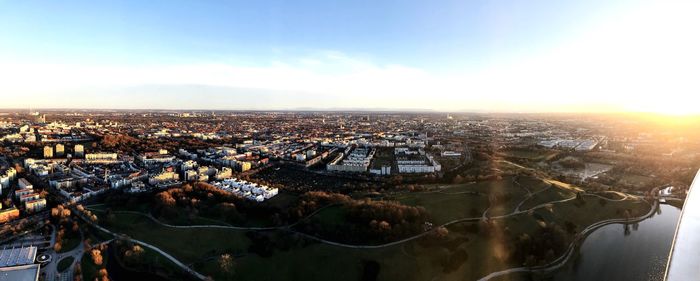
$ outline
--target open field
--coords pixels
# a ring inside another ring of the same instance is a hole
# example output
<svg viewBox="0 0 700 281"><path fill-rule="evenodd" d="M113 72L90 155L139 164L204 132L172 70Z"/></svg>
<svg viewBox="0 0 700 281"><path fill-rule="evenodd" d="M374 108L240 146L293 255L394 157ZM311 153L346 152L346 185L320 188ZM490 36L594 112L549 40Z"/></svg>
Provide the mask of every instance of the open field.
<svg viewBox="0 0 700 281"><path fill-rule="evenodd" d="M521 209L524 210L532 208L539 205L559 200L570 198L576 195L569 190L564 189L556 187L553 187L542 191L538 193L534 196L528 199L521 205Z"/></svg>
<svg viewBox="0 0 700 281"><path fill-rule="evenodd" d="M568 223L578 230L601 220L641 215L649 211L649 204L637 199L601 202L599 197L585 195L580 199L576 199L527 212L492 220L493 227L487 231L477 222L462 222L447 226L448 234L439 238L431 234L391 246L368 249L344 247L317 242L285 230L254 232L242 230L210 228L175 229L157 225L143 215L115 213L116 219L105 227L154 245L171 254L201 273L210 276L215 280L237 279L242 280L269 280L292 279L318 280L429 280L436 278L440 280L475 280L491 272L523 264L512 261L513 242L523 233L535 238L544 224L562 227ZM497 192L517 194L503 208L512 210L527 194L526 190L512 182L511 177L497 181L449 186L434 192L402 193L390 199L406 204L425 207L437 225L451 220L480 215L488 206L488 195ZM544 202L554 201L566 194L574 194L570 190L554 187L537 194L523 205L523 209ZM331 225L343 222L344 212L342 206L332 206L318 213L312 218L322 223ZM219 268L217 258L225 253L236 257L233 273L224 273ZM546 183L521 179L520 183L535 186L538 191L545 187ZM563 241L571 241L574 237L569 232Z"/></svg>
<svg viewBox="0 0 700 281"><path fill-rule="evenodd" d="M149 219L142 215L117 213L111 223L103 224L106 227L127 235L132 238L156 245L163 250L177 257L183 261L189 263L197 261L201 258L214 255L225 252L239 252L244 251L249 245L249 240L245 237L244 232L233 232L223 229L176 229L168 228L155 224Z"/></svg>
<svg viewBox="0 0 700 281"><path fill-rule="evenodd" d="M654 179L648 176L632 174L623 174L618 182L620 184L627 185L640 186L644 186L650 183L650 182Z"/></svg>
<svg viewBox="0 0 700 281"><path fill-rule="evenodd" d="M397 201L407 205L424 207L429 213L433 223L440 224L466 217L479 217L488 207L488 199L485 195L467 193L459 194L450 194L439 192L428 192L424 193L412 193L397 198Z"/></svg>
<svg viewBox="0 0 700 281"><path fill-rule="evenodd" d="M63 237L62 241L61 242L61 249L57 252L59 253L63 253L68 252L74 249L79 246L82 240L81 239L80 233L74 233L70 231L69 231L67 235Z"/></svg>
<svg viewBox="0 0 700 281"><path fill-rule="evenodd" d="M537 161L545 160L549 160L555 156L560 152L552 150L551 151L547 150L522 149L510 149L508 150L500 151L501 154L507 157L519 158Z"/></svg>
<svg viewBox="0 0 700 281"><path fill-rule="evenodd" d="M82 275L82 280L94 280L98 278L98 272L100 268L94 264L92 259L89 254L85 253L82 257L80 262ZM109 257L103 254L102 259L103 264L107 264L109 261Z"/></svg>

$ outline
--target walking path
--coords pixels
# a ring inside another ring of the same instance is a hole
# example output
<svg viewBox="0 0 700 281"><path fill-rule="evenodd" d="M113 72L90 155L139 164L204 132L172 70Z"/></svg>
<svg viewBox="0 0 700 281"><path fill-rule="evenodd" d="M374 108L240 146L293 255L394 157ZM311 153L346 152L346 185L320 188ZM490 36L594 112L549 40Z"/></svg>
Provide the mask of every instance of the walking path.
<svg viewBox="0 0 700 281"><path fill-rule="evenodd" d="M379 245L358 245L348 244L327 240L316 236L301 232L292 229L292 227L311 217L323 209L332 206L328 205L318 210L301 220L291 225L276 227L267 227L263 228L257 227L244 227L224 225L197 225L185 226L168 224L161 221L149 214L132 211L115 211L114 213L134 214L144 216L164 227L179 229L204 229L208 228L215 229L246 230L256 231L257 230L280 230L290 232L304 237L313 240L330 245L347 248L358 249L375 249L389 247L411 241L425 236L430 234L438 227L445 227L456 224L466 222L477 222L485 219L483 215L479 217L472 217L457 219L442 224L431 230L426 231L404 239ZM544 203L525 210L515 210L508 214L496 216L488 217L486 219L503 219L535 210L546 207L551 204L556 204L574 200L575 197ZM614 200L603 197L599 197L605 200Z"/></svg>
<svg viewBox="0 0 700 281"><path fill-rule="evenodd" d="M658 202L654 201L652 207L648 213L636 218L628 219L611 219L602 221L592 224L576 235L574 239L570 244L566 251L563 255L546 265L531 267L521 267L508 269L492 273L477 280L480 281L486 281L498 277L514 273L527 272L550 272L564 266L568 260L572 257L575 252L576 245L595 230L606 225L618 223L623 223L627 224L641 221L653 215L656 211L658 207Z"/></svg>
<svg viewBox="0 0 700 281"><path fill-rule="evenodd" d="M248 227L234 226L229 224L223 225L193 225L187 226L167 224L146 213L131 211L114 211L118 213L134 214L144 216L164 227L179 229L223 229L256 231L265 230L280 230L296 234L315 241L339 247L355 249L378 249L402 244L431 234L436 228L415 235L404 239L388 243L376 245L352 245L328 240L312 235L294 230L293 227L312 217L321 211L336 204L332 204L323 207L294 223L286 226L268 227ZM573 255L576 243L594 230L605 225L615 223L628 223L642 220L652 215L659 204L655 201L649 213L635 219L611 219L595 223L587 227L577 235L564 254L552 262L544 266L536 267L524 267L514 268L492 273L478 280L480 281L489 280L496 277L517 272L540 272L553 270L562 266ZM548 188L532 193L529 189L525 188L529 195L521 201L511 213L497 216L488 217L489 206L481 216L456 219L437 226L444 227L465 222L473 222L490 219L503 219L522 214L554 204L567 202L576 199L576 196L544 203L525 210L520 210L524 202ZM135 239L130 239L134 242L158 252L186 271L199 279L204 280L206 277L192 269L167 253L152 245ZM612 199L596 194L585 194L590 196L594 196L606 201L618 202L633 199L639 198L625 193L621 199ZM87 220L100 230L115 236L119 235ZM523 169L527 168L505 160L509 164L515 165ZM577 191L577 188L571 188L572 191Z"/></svg>

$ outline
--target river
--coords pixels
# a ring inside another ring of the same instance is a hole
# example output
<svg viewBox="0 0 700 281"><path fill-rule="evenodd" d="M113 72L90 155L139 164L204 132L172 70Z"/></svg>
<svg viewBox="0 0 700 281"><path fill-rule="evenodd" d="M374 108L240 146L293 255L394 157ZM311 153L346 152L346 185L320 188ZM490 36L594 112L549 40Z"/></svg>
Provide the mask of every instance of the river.
<svg viewBox="0 0 700 281"><path fill-rule="evenodd" d="M602 227L596 230L588 236L580 247L577 255L562 268L554 273L553 280L562 281L612 280L623 281L662 281L678 218L681 210L671 205L661 204L656 213L651 217L637 224L626 226L619 224L613 224Z"/></svg>

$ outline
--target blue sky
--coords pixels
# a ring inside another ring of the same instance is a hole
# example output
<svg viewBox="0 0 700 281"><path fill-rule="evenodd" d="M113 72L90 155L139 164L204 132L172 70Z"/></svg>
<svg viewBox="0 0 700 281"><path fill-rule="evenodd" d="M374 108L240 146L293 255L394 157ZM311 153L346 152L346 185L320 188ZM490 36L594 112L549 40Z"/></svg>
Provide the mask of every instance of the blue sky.
<svg viewBox="0 0 700 281"><path fill-rule="evenodd" d="M6 65L0 72L19 82L0 90L18 92L39 99L53 95L86 100L110 99L112 107L129 108L134 106L131 95L153 95L171 97L156 104L143 104L139 106L158 108L217 107L206 101L186 101L177 97L210 86L213 98L238 100L239 107L251 106L263 108L334 107L426 108L440 110L475 110L550 111L533 105L520 108L513 87L500 89L495 93L487 93L488 84L471 87L458 85L480 80L496 81L496 76L504 79L498 84L520 79L514 70L527 72L531 66L539 77L551 76L551 69L562 65L541 66L536 61L557 62L557 55L568 59L586 51L574 46L588 44L587 49L596 49L609 43L616 46L644 45L657 33L644 34L656 16L665 21L675 20L656 32L667 35L667 29L686 26L696 5L689 1L658 1L293 1L0 1L0 61ZM392 102L402 98L415 99L422 94L412 89L420 89L425 94L436 90L443 100L459 95L458 103ZM538 84L526 82L525 89L537 103L567 89L548 89L547 95L537 96ZM550 108L576 105L582 102L577 98L549 103ZM96 102L76 103L52 105L59 107L105 107ZM347 96L369 98L377 95L390 96L372 103L355 101ZM619 54L603 49L583 56L599 57L602 51L608 61ZM667 36L668 43L692 45L696 42ZM656 46L642 53L659 57L665 51ZM252 101L256 95L246 95L244 89L270 92ZM618 108L620 98L601 104L606 108ZM23 101L13 101L7 106L20 106ZM36 106L52 106L38 101ZM628 59L615 65L628 65ZM619 31L603 35L609 29ZM284 103L275 101L283 95ZM438 85L450 85L448 90Z"/></svg>

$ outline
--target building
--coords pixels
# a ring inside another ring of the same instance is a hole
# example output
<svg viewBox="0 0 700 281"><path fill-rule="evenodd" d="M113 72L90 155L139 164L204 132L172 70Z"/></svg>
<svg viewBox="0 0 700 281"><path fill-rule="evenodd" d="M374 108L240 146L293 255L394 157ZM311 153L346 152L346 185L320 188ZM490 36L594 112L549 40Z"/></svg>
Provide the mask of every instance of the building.
<svg viewBox="0 0 700 281"><path fill-rule="evenodd" d="M45 145L43 154L45 159L48 159L53 158L54 154L53 152L53 148L50 146L46 146Z"/></svg>
<svg viewBox="0 0 700 281"><path fill-rule="evenodd" d="M58 157L63 157L65 154L65 146L62 144L57 144L55 147L55 156Z"/></svg>
<svg viewBox="0 0 700 281"><path fill-rule="evenodd" d="M42 198L39 199L31 200L24 202L25 206L25 210L28 212L35 212L43 210L46 206L46 200Z"/></svg>
<svg viewBox="0 0 700 281"><path fill-rule="evenodd" d="M199 173L195 170L186 170L184 173L184 180L187 181L197 181L199 178Z"/></svg>
<svg viewBox="0 0 700 281"><path fill-rule="evenodd" d="M273 197L277 195L279 191L277 188L273 188L263 185L261 185L243 180L235 179L229 179L219 182L212 183L214 186L222 190L227 191L252 201L262 202Z"/></svg>
<svg viewBox="0 0 700 281"><path fill-rule="evenodd" d="M86 184L88 182L88 178L87 177L73 176L59 176L61 177L56 177L49 180L49 183L51 187L58 189L63 189L72 188L82 184Z"/></svg>
<svg viewBox="0 0 700 281"><path fill-rule="evenodd" d="M166 152L167 154L167 151L161 151L157 153L147 153L141 154L137 156L137 159L145 165L148 166L163 164L169 163L175 160L177 158L175 156L164 154L159 153L162 152Z"/></svg>
<svg viewBox="0 0 700 281"><path fill-rule="evenodd" d="M238 165L240 172L244 172L250 170L252 167L252 163L247 161L241 161L243 162L238 162Z"/></svg>
<svg viewBox="0 0 700 281"><path fill-rule="evenodd" d="M0 251L0 281L39 281L40 265L35 263L37 252L38 250L36 246L23 246L19 247L5 248Z"/></svg>
<svg viewBox="0 0 700 281"><path fill-rule="evenodd" d="M186 160L188 161L184 161L181 165L181 170L185 171L192 170L198 167L198 163L196 161L190 160Z"/></svg>
<svg viewBox="0 0 700 281"><path fill-rule="evenodd" d="M462 154L460 152L450 151L443 151L441 154L442 157L460 157Z"/></svg>
<svg viewBox="0 0 700 281"><path fill-rule="evenodd" d="M431 155L427 155L423 149L413 150L406 148L395 148L395 152L397 167L399 173L434 173L441 170L441 165Z"/></svg>
<svg viewBox="0 0 700 281"><path fill-rule="evenodd" d="M353 149L349 147L344 151L346 152L341 153L332 161L326 167L328 171L355 172L367 172L370 163L373 158L375 153L375 149L365 148L357 148Z"/></svg>
<svg viewBox="0 0 700 281"><path fill-rule="evenodd" d="M232 177L233 173L232 169L227 167L223 167L222 170L217 172L215 176L216 181L217 180L221 180L228 179Z"/></svg>
<svg viewBox="0 0 700 281"><path fill-rule="evenodd" d="M20 178L18 181L19 188L22 189L33 189L33 185L27 180L24 178Z"/></svg>
<svg viewBox="0 0 700 281"><path fill-rule="evenodd" d="M165 183L174 182L178 181L180 176L176 173L171 171L165 171L160 173L149 178L149 184L153 185L157 185Z"/></svg>
<svg viewBox="0 0 700 281"><path fill-rule="evenodd" d="M80 158L84 157L84 146L79 144L76 144L74 147L74 157Z"/></svg>
<svg viewBox="0 0 700 281"><path fill-rule="evenodd" d="M18 209L14 207L11 207L11 208L0 210L0 223L3 223L8 222L17 218L21 215Z"/></svg>
<svg viewBox="0 0 700 281"><path fill-rule="evenodd" d="M35 262L37 251L38 250L36 246L24 246L17 248L18 247L6 248L0 250L0 267L4 268L5 267L25 265L33 264Z"/></svg>
<svg viewBox="0 0 700 281"><path fill-rule="evenodd" d="M14 168L10 168L6 170L5 169L4 173L0 174L0 190L3 188L9 188L12 180L16 179L17 172Z"/></svg>
<svg viewBox="0 0 700 281"><path fill-rule="evenodd" d="M28 193L30 194L26 194L19 197L19 201L22 203L25 203L29 201L41 199L38 193Z"/></svg>
<svg viewBox="0 0 700 281"><path fill-rule="evenodd" d="M85 155L85 160L89 163L112 163L118 161L118 154L116 153L108 153L101 152L97 153L89 153Z"/></svg>
<svg viewBox="0 0 700 281"><path fill-rule="evenodd" d="M40 264L27 264L27 265L7 267L0 267L0 281L39 281Z"/></svg>

